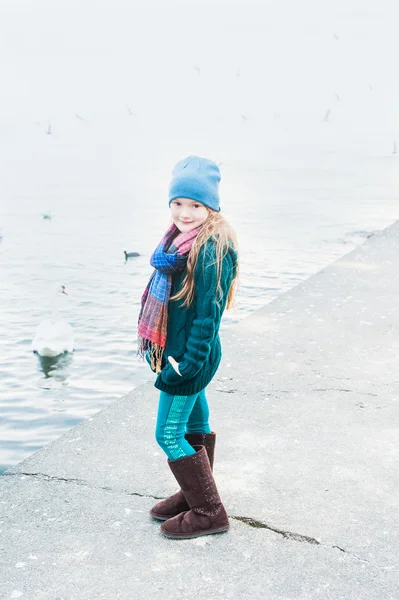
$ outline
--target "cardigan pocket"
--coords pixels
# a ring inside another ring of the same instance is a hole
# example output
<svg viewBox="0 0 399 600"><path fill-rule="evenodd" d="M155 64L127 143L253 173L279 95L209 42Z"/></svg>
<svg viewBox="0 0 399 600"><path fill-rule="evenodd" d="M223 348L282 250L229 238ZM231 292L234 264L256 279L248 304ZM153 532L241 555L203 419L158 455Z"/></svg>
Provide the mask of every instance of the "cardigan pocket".
<svg viewBox="0 0 399 600"><path fill-rule="evenodd" d="M162 369L161 374L161 380L166 384L177 384L184 381L183 377L177 373L170 363L167 363L165 367Z"/></svg>

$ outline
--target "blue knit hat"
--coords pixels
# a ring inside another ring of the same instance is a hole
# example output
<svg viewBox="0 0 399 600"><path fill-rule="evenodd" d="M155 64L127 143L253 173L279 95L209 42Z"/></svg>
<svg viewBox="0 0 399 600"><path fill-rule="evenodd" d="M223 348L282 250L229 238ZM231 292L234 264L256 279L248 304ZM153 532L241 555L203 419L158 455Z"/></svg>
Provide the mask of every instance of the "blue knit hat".
<svg viewBox="0 0 399 600"><path fill-rule="evenodd" d="M177 198L187 198L198 201L209 208L218 212L220 211L219 200L219 182L221 178L219 169L216 163L211 160L195 156L189 156L176 164L172 172L172 179L169 188L169 206L171 201Z"/></svg>

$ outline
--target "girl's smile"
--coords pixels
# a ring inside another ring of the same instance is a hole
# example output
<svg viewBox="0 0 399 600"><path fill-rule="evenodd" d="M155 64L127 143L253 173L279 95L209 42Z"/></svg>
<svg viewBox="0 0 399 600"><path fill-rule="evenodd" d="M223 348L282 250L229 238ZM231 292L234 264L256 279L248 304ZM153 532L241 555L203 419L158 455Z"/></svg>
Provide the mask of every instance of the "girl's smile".
<svg viewBox="0 0 399 600"><path fill-rule="evenodd" d="M173 221L180 231L184 233L196 228L203 224L206 220L209 214L208 210L202 203L186 198L177 198L171 202L170 207Z"/></svg>

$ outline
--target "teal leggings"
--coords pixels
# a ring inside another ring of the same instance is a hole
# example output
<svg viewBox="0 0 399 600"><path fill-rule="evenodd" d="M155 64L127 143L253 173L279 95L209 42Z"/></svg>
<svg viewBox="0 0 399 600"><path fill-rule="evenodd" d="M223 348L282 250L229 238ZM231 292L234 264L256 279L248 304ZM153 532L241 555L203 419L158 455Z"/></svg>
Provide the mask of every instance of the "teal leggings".
<svg viewBox="0 0 399 600"><path fill-rule="evenodd" d="M211 431L209 424L209 409L204 389L197 394L186 396L171 395L161 391L160 395L156 428L156 438L157 442L167 455L169 460L173 461L183 457L195 454L195 450L193 448L184 437L185 433L210 433Z"/></svg>

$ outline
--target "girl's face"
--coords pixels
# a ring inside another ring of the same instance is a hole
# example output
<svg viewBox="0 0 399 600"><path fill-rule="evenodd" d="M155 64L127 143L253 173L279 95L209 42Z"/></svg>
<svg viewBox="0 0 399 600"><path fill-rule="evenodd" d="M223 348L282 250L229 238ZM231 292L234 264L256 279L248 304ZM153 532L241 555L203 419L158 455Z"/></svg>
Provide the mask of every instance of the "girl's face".
<svg viewBox="0 0 399 600"><path fill-rule="evenodd" d="M171 202L170 206L172 218L174 223L183 234L202 225L206 220L209 214L208 210L202 203L186 198L177 198Z"/></svg>

